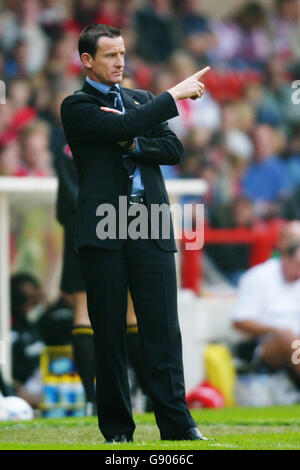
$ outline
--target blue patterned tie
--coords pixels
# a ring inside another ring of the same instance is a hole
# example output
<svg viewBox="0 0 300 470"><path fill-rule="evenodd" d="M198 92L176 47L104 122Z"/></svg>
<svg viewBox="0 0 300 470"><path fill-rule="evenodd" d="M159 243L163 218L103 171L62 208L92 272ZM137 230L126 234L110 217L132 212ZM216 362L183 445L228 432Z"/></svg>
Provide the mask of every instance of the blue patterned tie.
<svg viewBox="0 0 300 470"><path fill-rule="evenodd" d="M110 88L110 90L107 94L108 97L110 97L113 103L114 108L122 112L123 114L123 109L122 102L121 102L119 89L114 85ZM134 177L135 169L136 165L134 160L130 154L126 154L128 155L123 155L123 162L126 169L131 179Z"/></svg>
<svg viewBox="0 0 300 470"><path fill-rule="evenodd" d="M123 108L121 100L119 95L119 91L117 87L114 84L110 89L110 90L107 94L111 99L114 104L114 108L122 112L123 112Z"/></svg>

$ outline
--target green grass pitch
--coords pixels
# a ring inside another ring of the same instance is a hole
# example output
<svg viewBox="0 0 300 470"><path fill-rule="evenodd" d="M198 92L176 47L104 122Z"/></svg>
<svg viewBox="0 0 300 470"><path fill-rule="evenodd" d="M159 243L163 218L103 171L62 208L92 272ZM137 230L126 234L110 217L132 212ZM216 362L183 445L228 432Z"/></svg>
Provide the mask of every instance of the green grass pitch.
<svg viewBox="0 0 300 470"><path fill-rule="evenodd" d="M136 429L133 443L103 445L103 437L98 430L96 418L76 418L40 419L24 422L0 422L0 450L102 450L158 450L162 451L175 450L275 450L300 450L300 405L294 406L282 406L263 408L237 408L213 410L209 409L201 410L193 410L193 415L200 429L210 439L206 441L197 441L193 442L185 441L160 441L153 414L143 414L135 415Z"/></svg>

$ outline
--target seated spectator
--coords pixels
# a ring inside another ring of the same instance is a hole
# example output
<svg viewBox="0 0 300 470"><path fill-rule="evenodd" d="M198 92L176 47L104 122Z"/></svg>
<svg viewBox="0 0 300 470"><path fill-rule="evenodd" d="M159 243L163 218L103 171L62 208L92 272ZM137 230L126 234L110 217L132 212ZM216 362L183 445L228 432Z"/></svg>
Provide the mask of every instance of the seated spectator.
<svg viewBox="0 0 300 470"><path fill-rule="evenodd" d="M82 71L82 65L78 54L77 47L78 34L74 33L74 31L67 31L55 42L53 44L48 56L48 60L46 66L48 76L52 83L55 84L67 78L70 80L74 77L78 76Z"/></svg>
<svg viewBox="0 0 300 470"><path fill-rule="evenodd" d="M239 28L239 47L236 53L235 59L244 65L256 67L260 67L270 56L272 52L272 45L267 33L267 18L265 9L259 2L251 1L242 6L241 8L234 17L235 22Z"/></svg>
<svg viewBox="0 0 300 470"><path fill-rule="evenodd" d="M77 26L79 31L90 24L96 23L97 18L99 10L99 4L98 0L75 0L72 7L73 13L73 19Z"/></svg>
<svg viewBox="0 0 300 470"><path fill-rule="evenodd" d="M248 102L252 104L253 108L255 109L256 117L257 122L261 124L266 124L272 126L278 126L283 124L283 120L282 111L280 105L273 92L272 86L269 82L265 87L262 84L255 82L246 84L245 91L245 96ZM279 93L278 88L275 92Z"/></svg>
<svg viewBox="0 0 300 470"><path fill-rule="evenodd" d="M239 48L240 32L237 24L230 18L219 20L214 18L211 22L211 30L214 35L216 39L216 45L211 47L207 52L207 57L211 63L217 66L219 65L224 66L224 64L228 65L228 63L234 63L235 58L238 53Z"/></svg>
<svg viewBox="0 0 300 470"><path fill-rule="evenodd" d="M137 35L137 45L138 55L148 62L156 64L166 62L179 44L178 31L178 24L172 6L171 0L150 0L144 7L137 11L135 18L135 24Z"/></svg>
<svg viewBox="0 0 300 470"><path fill-rule="evenodd" d="M22 129L33 121L36 117L36 110L29 104L31 97L31 88L28 81L24 79L16 79L9 84L8 90L8 94L12 111L11 128L16 132L18 137Z"/></svg>
<svg viewBox="0 0 300 470"><path fill-rule="evenodd" d="M9 79L20 78L26 76L26 65L27 61L28 47L24 39L19 38L16 42L13 49L9 52L6 55L4 63L4 76Z"/></svg>
<svg viewBox="0 0 300 470"><path fill-rule="evenodd" d="M25 164L25 171L19 176L40 176L45 177L53 175L53 170L51 166L51 154L49 150L49 127L44 121L36 120L24 129L21 136L22 148L23 150L22 157Z"/></svg>
<svg viewBox="0 0 300 470"><path fill-rule="evenodd" d="M286 62L278 55L274 55L270 59L267 64L265 76L265 82L264 87L262 90L262 98L258 106L258 121L276 125L276 123L287 130L299 124L300 120L300 107L295 104L291 91L291 85L295 80L296 84L299 77L299 61L294 65L287 66Z"/></svg>
<svg viewBox="0 0 300 470"><path fill-rule="evenodd" d="M235 110L236 120L235 129L250 135L253 130L255 125L256 115L254 106L249 102L245 99L242 99L235 103Z"/></svg>
<svg viewBox="0 0 300 470"><path fill-rule="evenodd" d="M252 268L244 274L240 283L233 321L234 327L241 332L247 334L247 338L237 346L237 353L240 358L246 360L253 366L266 366L272 370L276 370L285 368L289 370L294 378L300 383L300 366L292 361L293 343L300 336L300 222L294 221L287 224L282 233L279 245L280 257L269 260Z"/></svg>
<svg viewBox="0 0 300 470"><path fill-rule="evenodd" d="M41 384L39 374L39 358L44 346L40 331L36 324L29 321L29 317L32 310L41 304L43 300L43 296L40 284L34 276L26 273L19 273L11 277L11 288L12 342L12 375L17 395L26 400L31 406L35 407L41 402Z"/></svg>
<svg viewBox="0 0 300 470"><path fill-rule="evenodd" d="M5 17L3 32L0 32L1 39L3 38L7 55L7 60L5 66L5 72L7 77L14 77L31 76L40 72L47 60L48 44L47 38L41 28L39 23L41 11L41 2L34 0L29 0L25 2L6 2L4 15Z"/></svg>
<svg viewBox="0 0 300 470"><path fill-rule="evenodd" d="M270 16L269 23L269 29L271 33L275 53L277 54L286 61L299 60L300 54L299 42L300 38L299 24L300 16L300 6L298 0L274 0L275 10Z"/></svg>
<svg viewBox="0 0 300 470"><path fill-rule="evenodd" d="M20 145L14 141L8 144L0 150L0 176L19 176L23 171L23 167L20 158Z"/></svg>
<svg viewBox="0 0 300 470"><path fill-rule="evenodd" d="M278 142L276 130L266 125L258 125L254 132L255 158L246 171L242 183L242 187L244 194L254 202L257 214L263 217L267 217L278 215L281 209L281 205L285 197L289 196L289 185L286 167L276 152L278 150L274 144Z"/></svg>
<svg viewBox="0 0 300 470"><path fill-rule="evenodd" d="M125 1L113 0L102 0L99 13L97 18L96 23L102 24L113 25L121 30L126 24L127 20L126 10L126 6L128 9L127 3L129 3Z"/></svg>
<svg viewBox="0 0 300 470"><path fill-rule="evenodd" d="M16 141L19 137L20 133L24 127L31 123L36 118L36 111L33 107L28 105L31 94L29 83L22 79L17 79L9 83L7 90L8 96L5 105L0 107L0 145L4 146L13 141Z"/></svg>
<svg viewBox="0 0 300 470"><path fill-rule="evenodd" d="M213 63L228 66L228 62L235 68L243 69L244 68L259 68L263 67L264 63L270 56L272 52L272 43L267 30L267 17L265 9L258 1L251 1L245 3L232 15L219 21L215 20L211 22L211 30L217 39L217 44L209 50L208 56Z"/></svg>
<svg viewBox="0 0 300 470"><path fill-rule="evenodd" d="M63 28L63 24L67 18L67 6L65 3L58 0L44 0L42 5L42 9L40 14L39 21L40 25L45 33L53 40L57 39L62 33Z"/></svg>
<svg viewBox="0 0 300 470"><path fill-rule="evenodd" d="M27 107L31 96L31 90L30 83L24 79L19 78L10 82L8 90L12 108L15 113L20 111Z"/></svg>
<svg viewBox="0 0 300 470"><path fill-rule="evenodd" d="M221 140L220 145L220 153L222 157L216 158L215 164L218 169L219 176L217 184L217 191L219 199L214 202L222 205L226 204L242 194L242 187L241 183L253 155L253 144L247 134L233 128L224 131L217 136Z"/></svg>
<svg viewBox="0 0 300 470"><path fill-rule="evenodd" d="M211 30L210 24L210 20L203 12L201 2L198 0L185 0L180 2L178 10L184 37L184 48L190 52L194 57L199 59L203 56L205 56L208 51L217 44L217 38Z"/></svg>
<svg viewBox="0 0 300 470"><path fill-rule="evenodd" d="M255 105L249 100L242 99L244 100L232 101L228 101L224 103L221 109L221 127L220 131L225 134L230 131L234 131L238 130L242 132L250 135L255 127L256 121L256 112Z"/></svg>

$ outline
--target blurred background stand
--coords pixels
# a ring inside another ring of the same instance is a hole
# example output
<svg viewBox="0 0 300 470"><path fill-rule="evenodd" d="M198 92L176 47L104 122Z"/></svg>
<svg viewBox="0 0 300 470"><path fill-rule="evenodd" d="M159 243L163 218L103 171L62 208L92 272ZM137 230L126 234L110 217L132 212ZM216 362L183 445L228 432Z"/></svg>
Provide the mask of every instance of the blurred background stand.
<svg viewBox="0 0 300 470"><path fill-rule="evenodd" d="M56 198L57 184L56 178L27 178L8 177L4 178L0 178L0 339L4 345L4 364L2 364L3 376L7 383L11 383L11 361L10 338L10 273L10 208L12 204L36 206L34 205L47 205L54 204Z"/></svg>

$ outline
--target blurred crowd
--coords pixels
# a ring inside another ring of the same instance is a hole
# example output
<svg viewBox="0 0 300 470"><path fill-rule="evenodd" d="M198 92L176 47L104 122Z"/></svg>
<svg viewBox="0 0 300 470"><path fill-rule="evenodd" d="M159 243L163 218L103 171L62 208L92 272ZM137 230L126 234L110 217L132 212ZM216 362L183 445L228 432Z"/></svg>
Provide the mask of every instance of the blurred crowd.
<svg viewBox="0 0 300 470"><path fill-rule="evenodd" d="M55 172L53 165L56 137L61 125L59 111L61 101L65 96L82 87L84 75L77 49L78 34L87 25L96 22L110 24L121 28L127 49L126 70L137 88L150 89L154 94L158 94L205 65L210 65L212 69L205 79L206 93L201 101L184 100L178 103L180 115L169 124L183 142L185 150L183 161L176 167L162 167L165 178L202 178L207 181L209 189L203 198L208 222L214 226L252 225L256 219L269 219L273 217L297 218L299 214L300 186L300 93L298 79L300 79L300 8L298 0L274 0L272 8L267 10L260 2L241 2L238 9L225 18L217 19L204 14L200 0L28 0L24 2L5 0L0 16L0 65L1 77L6 86L6 104L0 105L0 175L27 176L52 176Z"/></svg>

